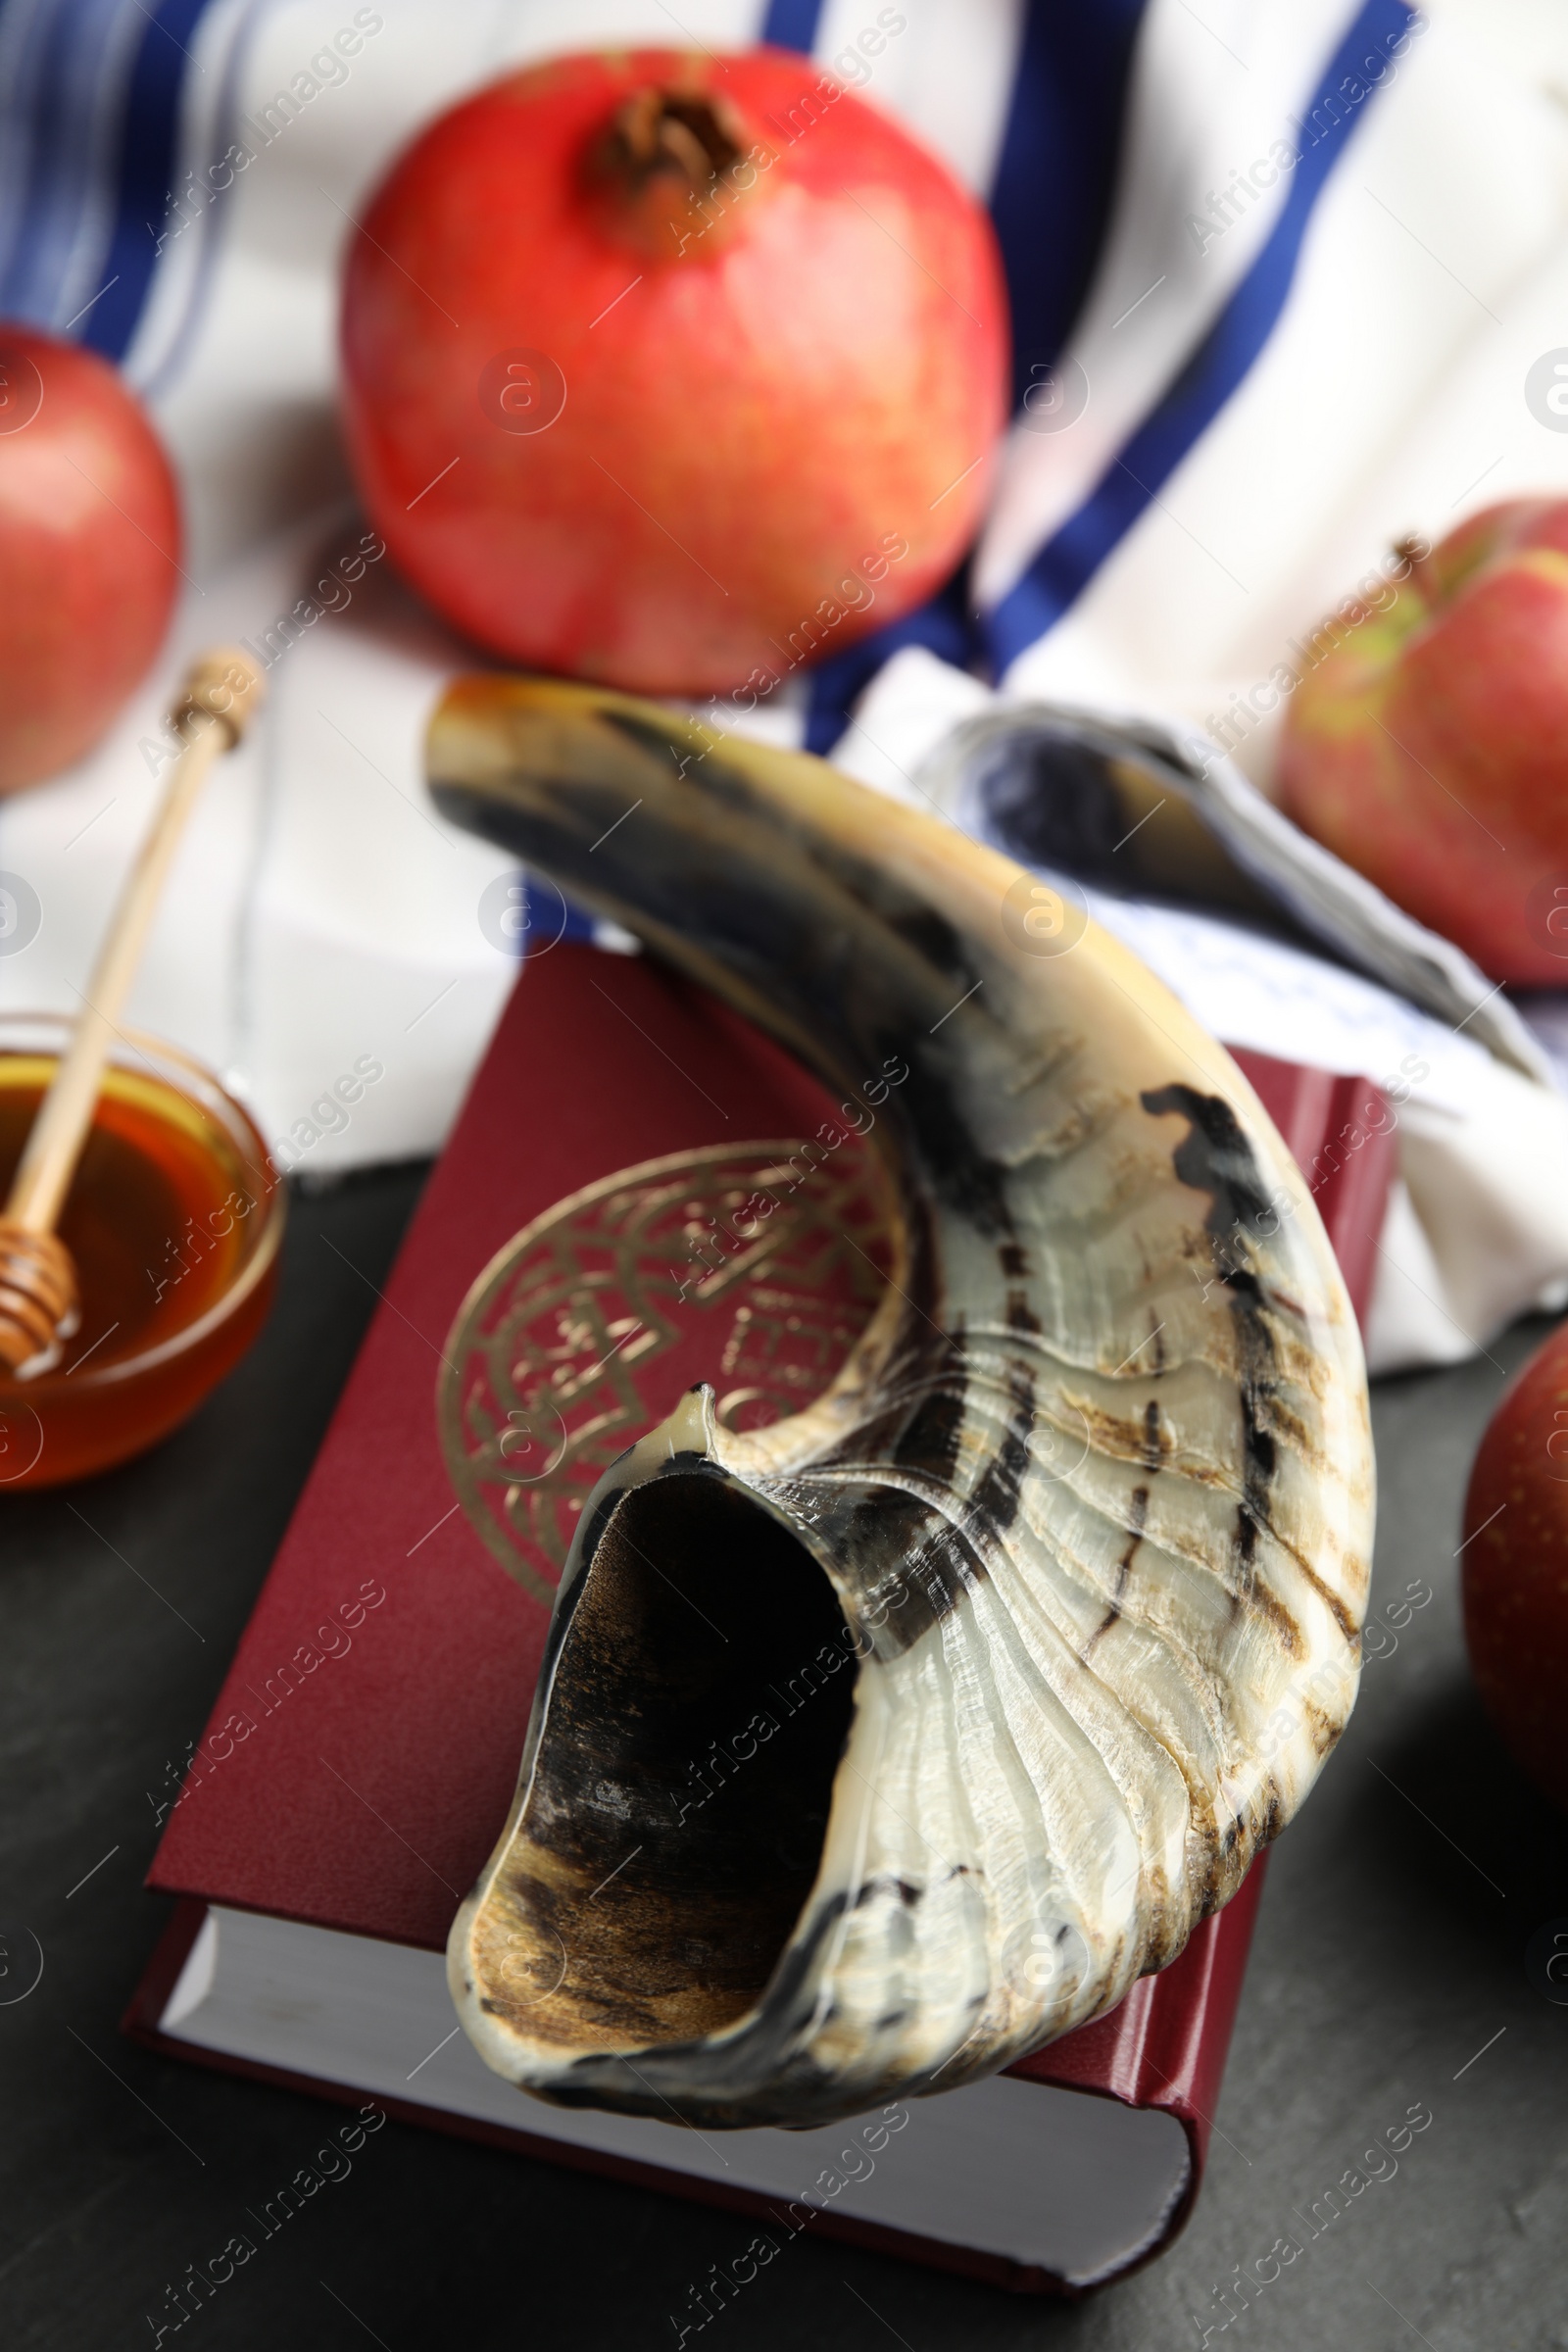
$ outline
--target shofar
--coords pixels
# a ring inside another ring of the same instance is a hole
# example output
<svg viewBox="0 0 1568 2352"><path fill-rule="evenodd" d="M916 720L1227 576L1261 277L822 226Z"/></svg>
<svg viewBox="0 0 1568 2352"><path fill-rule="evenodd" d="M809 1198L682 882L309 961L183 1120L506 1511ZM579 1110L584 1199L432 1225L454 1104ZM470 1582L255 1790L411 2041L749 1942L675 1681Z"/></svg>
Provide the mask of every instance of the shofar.
<svg viewBox="0 0 1568 2352"><path fill-rule="evenodd" d="M762 750L615 694L494 675L457 682L431 723L427 772L444 812L511 849L770 1031L826 1078L886 1159L899 1201L893 1280L842 1376L808 1410L755 1435L727 1433L700 1391L608 1472L586 1511L560 1589L511 1820L449 1939L449 1977L462 2025L494 2070L547 2099L713 2127L806 2126L983 2076L1114 2005L1141 1973L1167 1965L1301 1803L1354 1702L1374 1488L1364 1372L1355 1321L1316 1211L1282 1142L1237 1066L1132 956L1006 859L806 758Z"/></svg>

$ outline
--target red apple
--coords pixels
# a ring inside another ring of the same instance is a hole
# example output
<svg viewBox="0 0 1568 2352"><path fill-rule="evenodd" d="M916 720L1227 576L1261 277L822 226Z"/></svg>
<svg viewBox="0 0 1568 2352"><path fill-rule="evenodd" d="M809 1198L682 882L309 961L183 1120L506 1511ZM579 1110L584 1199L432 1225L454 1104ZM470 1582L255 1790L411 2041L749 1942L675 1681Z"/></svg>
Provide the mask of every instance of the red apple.
<svg viewBox="0 0 1568 2352"><path fill-rule="evenodd" d="M941 165L888 119L797 55L763 49L726 57L657 50L566 57L503 79L437 120L397 162L368 207L349 253L343 312L344 396L349 454L368 509L406 576L454 623L509 660L648 692L701 694L751 682L754 695L814 653L835 651L920 602L952 570L973 533L1004 411L1007 333L1000 261L985 213Z"/></svg>
<svg viewBox="0 0 1568 2352"><path fill-rule="evenodd" d="M1296 820L1423 922L1458 943L1494 979L1529 986L1568 987L1568 503L1542 499L1501 504L1473 516L1413 568L1383 609L1363 618L1302 677L1288 708L1279 778L1282 803Z"/></svg>
<svg viewBox="0 0 1568 2352"><path fill-rule="evenodd" d="M114 368L94 353L24 326L0 323L0 793L19 789L73 763L98 739L149 666L161 643L179 581L180 528L178 495L168 461L149 419Z"/></svg>
<svg viewBox="0 0 1568 2352"><path fill-rule="evenodd" d="M1484 1703L1518 1763L1556 1802L1568 1808L1568 1326L1566 1322L1552 1334L1506 1392L1485 1433L1472 1471L1464 1511L1463 1596L1465 1629L1473 1672Z"/></svg>

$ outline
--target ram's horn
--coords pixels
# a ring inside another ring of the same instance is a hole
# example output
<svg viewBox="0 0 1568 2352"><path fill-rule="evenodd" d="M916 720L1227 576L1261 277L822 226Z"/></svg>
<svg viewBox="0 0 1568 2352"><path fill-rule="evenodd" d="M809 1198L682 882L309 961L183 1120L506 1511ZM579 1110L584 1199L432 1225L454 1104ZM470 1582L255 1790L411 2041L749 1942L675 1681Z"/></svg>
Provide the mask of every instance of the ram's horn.
<svg viewBox="0 0 1568 2352"><path fill-rule="evenodd" d="M488 2064L533 2093L707 2127L821 2124L893 2094L942 2090L990 2072L1116 2003L1140 1973L1166 1965L1296 1810L1346 1722L1355 1690L1373 1503L1367 1398L1355 1321L1310 1198L1244 1076L1135 959L1008 860L805 758L765 751L616 694L484 676L455 684L432 721L427 766L437 802L681 965L815 1065L887 1156L903 1209L893 1283L838 1382L800 1416L742 1439L717 1427L702 1391L609 1471L586 1511L561 1588L511 1820L448 1945L458 2014Z"/></svg>

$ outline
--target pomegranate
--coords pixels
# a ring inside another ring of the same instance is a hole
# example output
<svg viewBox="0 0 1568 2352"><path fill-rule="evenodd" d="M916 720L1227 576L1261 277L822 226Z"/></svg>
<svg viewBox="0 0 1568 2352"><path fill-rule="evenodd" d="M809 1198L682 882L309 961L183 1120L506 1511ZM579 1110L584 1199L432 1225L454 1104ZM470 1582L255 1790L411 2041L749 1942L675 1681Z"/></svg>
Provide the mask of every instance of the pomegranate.
<svg viewBox="0 0 1568 2352"><path fill-rule="evenodd" d="M1465 1634L1475 1680L1485 1705L1518 1763L1558 1803L1568 1808L1568 1322L1552 1333L1504 1394L1483 1438L1473 1466L1464 1511L1463 1596Z"/></svg>
<svg viewBox="0 0 1568 2352"><path fill-rule="evenodd" d="M919 602L950 573L973 532L1005 405L1005 294L988 219L944 168L892 122L799 55L762 49L726 57L657 50L567 57L505 78L439 118L391 168L350 247L343 307L344 395L349 453L368 511L403 572L452 622L508 660L647 692L698 694L769 682L814 653L838 650Z"/></svg>
<svg viewBox="0 0 1568 2352"><path fill-rule="evenodd" d="M0 793L21 788L72 764L100 737L158 651L179 582L180 525L177 490L162 446L144 412L112 366L90 351L25 327L0 324Z"/></svg>

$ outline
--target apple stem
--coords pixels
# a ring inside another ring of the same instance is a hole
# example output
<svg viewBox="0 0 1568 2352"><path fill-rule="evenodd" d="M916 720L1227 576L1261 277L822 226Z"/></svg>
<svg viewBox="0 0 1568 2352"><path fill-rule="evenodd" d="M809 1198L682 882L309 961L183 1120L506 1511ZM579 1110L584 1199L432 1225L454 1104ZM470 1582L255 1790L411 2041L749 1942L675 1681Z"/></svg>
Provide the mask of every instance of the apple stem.
<svg viewBox="0 0 1568 2352"><path fill-rule="evenodd" d="M1396 541L1393 552L1408 568L1407 575L1419 593L1429 602L1437 601L1441 583L1432 548L1424 538L1412 533Z"/></svg>

